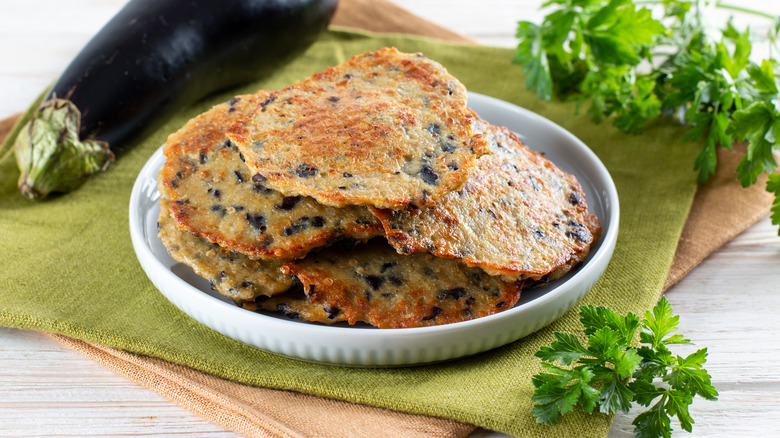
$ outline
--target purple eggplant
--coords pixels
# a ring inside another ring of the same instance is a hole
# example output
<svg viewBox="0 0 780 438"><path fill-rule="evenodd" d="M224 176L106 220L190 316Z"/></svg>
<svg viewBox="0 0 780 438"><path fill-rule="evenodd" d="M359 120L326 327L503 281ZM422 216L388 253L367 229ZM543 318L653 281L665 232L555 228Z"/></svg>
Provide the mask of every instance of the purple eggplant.
<svg viewBox="0 0 780 438"><path fill-rule="evenodd" d="M173 110L215 92L260 78L301 52L326 28L335 11L337 0L132 0L97 33L60 76L30 120L19 133L14 145L20 172L19 189L29 198L39 198L55 192L67 192L77 187L90 175L106 169L134 137L147 130Z"/></svg>

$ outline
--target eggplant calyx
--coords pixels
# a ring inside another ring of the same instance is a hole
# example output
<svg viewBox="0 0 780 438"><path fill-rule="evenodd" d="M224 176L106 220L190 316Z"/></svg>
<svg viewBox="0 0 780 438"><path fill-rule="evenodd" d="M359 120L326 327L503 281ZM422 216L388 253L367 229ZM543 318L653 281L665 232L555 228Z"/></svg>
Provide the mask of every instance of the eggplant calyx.
<svg viewBox="0 0 780 438"><path fill-rule="evenodd" d="M88 176L106 169L116 159L106 142L87 140L82 142L79 138L79 133L81 114L77 107L70 101L54 97L41 105L33 115L31 120L20 131L14 145L17 164L21 174L18 182L18 186L22 194L32 199L40 198L54 192L68 192L81 185Z"/></svg>

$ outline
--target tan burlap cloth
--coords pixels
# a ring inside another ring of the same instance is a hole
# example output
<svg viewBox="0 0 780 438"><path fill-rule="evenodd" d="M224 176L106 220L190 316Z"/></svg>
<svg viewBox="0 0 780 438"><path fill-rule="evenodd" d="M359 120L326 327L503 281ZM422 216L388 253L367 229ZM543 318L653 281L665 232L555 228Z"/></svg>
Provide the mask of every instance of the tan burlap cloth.
<svg viewBox="0 0 780 438"><path fill-rule="evenodd" d="M444 419L408 414L302 394L243 385L161 360L137 355L59 335L48 335L56 340L123 376L144 386L209 421L246 436L273 437L465 437L475 430L474 426ZM734 152L719 150L719 171L708 183L699 188L681 238L665 289L677 282L712 252L767 214L771 203L771 196L764 191L765 179L748 189L743 189L735 179L734 170L745 149L737 145ZM383 0L341 0L334 24L380 32L409 33L458 42L473 42L467 38L429 22ZM0 140L8 133L16 117L0 120Z"/></svg>

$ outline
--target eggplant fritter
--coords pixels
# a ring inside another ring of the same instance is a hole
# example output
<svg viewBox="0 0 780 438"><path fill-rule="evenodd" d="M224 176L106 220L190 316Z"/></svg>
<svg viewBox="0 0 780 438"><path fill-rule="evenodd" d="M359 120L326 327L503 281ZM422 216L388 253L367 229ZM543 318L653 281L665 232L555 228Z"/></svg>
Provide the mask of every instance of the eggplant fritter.
<svg viewBox="0 0 780 438"><path fill-rule="evenodd" d="M319 204L314 199L300 196L286 196L267 187L263 177L250 171L243 162L240 152L225 135L226 127L250 113L269 96L269 92L261 91L254 95L237 96L228 102L216 106L191 120L178 131L169 137L164 147L166 161L162 170L163 181L170 193L172 209L179 225L191 233L253 257L289 259L302 256L312 248L325 245L345 237L361 240L382 234L381 226L367 208L356 206L337 209Z"/></svg>
<svg viewBox="0 0 780 438"><path fill-rule="evenodd" d="M479 128L484 132L492 154L480 157L475 171L460 190L449 193L432 208L391 210L371 209L383 223L388 241L402 254L426 252L437 256L460 259L470 266L478 267L493 275L501 275L508 279L522 279L547 280L559 277L584 258L600 229L597 218L589 213L584 193L575 177L563 171L543 156L526 148L510 130L478 121Z"/></svg>
<svg viewBox="0 0 780 438"><path fill-rule="evenodd" d="M386 48L376 52L359 55L338 66L330 68L270 95L248 121L236 123L228 129L228 135L241 151L249 168L267 178L267 186L290 196L310 196L323 204L341 207L349 205L371 205L383 208L398 208L408 205L431 205L445 194L460 187L472 171L477 157L485 153L485 143L480 135L474 135L474 114L466 106L467 94L464 86L439 64L418 54L404 54L393 48Z"/></svg>
<svg viewBox="0 0 780 438"><path fill-rule="evenodd" d="M511 308L520 297L521 282L506 282L477 268L470 268L458 260L437 257L427 254L400 255L383 239L379 238L347 250L339 246L326 248L309 254L306 258L285 263L281 271L296 275L303 285L308 301L304 306L301 302L286 302L281 309L286 312L323 323L346 321L350 324L364 322L380 328L404 328L447 324L482 317ZM311 311L308 303L319 304L323 311Z"/></svg>

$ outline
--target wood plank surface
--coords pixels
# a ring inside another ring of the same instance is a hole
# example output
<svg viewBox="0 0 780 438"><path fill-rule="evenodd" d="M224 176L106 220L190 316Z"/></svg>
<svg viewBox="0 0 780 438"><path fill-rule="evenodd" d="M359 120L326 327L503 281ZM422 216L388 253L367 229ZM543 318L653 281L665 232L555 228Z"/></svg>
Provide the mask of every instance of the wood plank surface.
<svg viewBox="0 0 780 438"><path fill-rule="evenodd" d="M780 238L767 217L716 252L666 293L676 313L680 314L680 330L699 347L709 347L708 367L721 398L718 402L697 401L691 409L695 437L780 436L780 302ZM0 436L237 436L194 415L154 393L112 373L40 333L0 327ZM29 0L0 3L0 119L18 112L58 75L81 47L125 2L118 0ZM513 47L515 22L520 19L539 21L539 0L393 0L398 4L429 20L486 44ZM616 416L610 437L631 436L631 420L638 412ZM738 3L780 14L780 3L751 0ZM483 437L500 435L480 430L473 435ZM677 428L676 436L690 436ZM758 20L752 28L764 25Z"/></svg>

